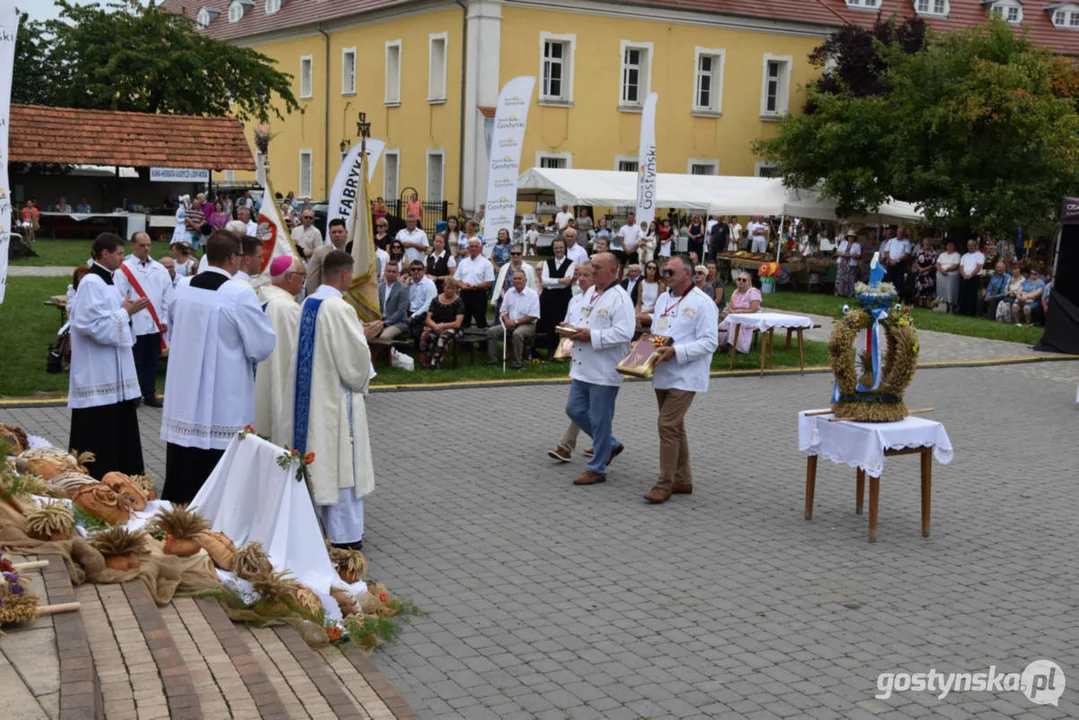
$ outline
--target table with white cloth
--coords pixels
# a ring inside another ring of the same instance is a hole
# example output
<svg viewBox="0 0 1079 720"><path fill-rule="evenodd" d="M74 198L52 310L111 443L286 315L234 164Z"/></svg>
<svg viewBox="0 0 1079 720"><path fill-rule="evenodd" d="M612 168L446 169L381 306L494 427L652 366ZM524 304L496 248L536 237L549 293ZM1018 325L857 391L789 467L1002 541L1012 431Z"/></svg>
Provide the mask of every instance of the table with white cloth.
<svg viewBox="0 0 1079 720"><path fill-rule="evenodd" d="M255 540L263 544L275 569L288 569L295 579L317 592L330 618L340 615L337 603L329 595L331 585L350 588L356 595L366 588L343 583L331 563L322 532L306 482L296 480L296 464L281 468L279 458L288 451L253 434L234 437L212 473L193 500L191 506L212 523L212 530L223 532L239 547Z"/></svg>
<svg viewBox="0 0 1079 720"><path fill-rule="evenodd" d="M730 346L730 369L734 368L735 357L740 328L744 327L761 332L761 375L763 375L767 355L769 368L772 362L774 331L777 327L795 331L797 335L800 369L804 376L804 344L803 331L814 326L813 320L808 317L784 313L768 312L758 312L756 313L730 313L725 319L729 327L733 326L734 330ZM763 334L767 333L767 343Z"/></svg>
<svg viewBox="0 0 1079 720"><path fill-rule="evenodd" d="M940 422L909 416L899 422L881 423L868 423L849 421L834 421L835 415L827 410L801 411L798 416L799 451L807 455L805 514L807 520L812 519L812 514L818 456L839 464L845 464L856 470L856 513L862 513L866 474L870 479L869 508L869 542L875 542L878 513L879 485L886 457L913 454L919 455L921 462L921 515L923 536L929 537L932 482L932 461L934 457L942 464L951 463L953 448L944 426Z"/></svg>

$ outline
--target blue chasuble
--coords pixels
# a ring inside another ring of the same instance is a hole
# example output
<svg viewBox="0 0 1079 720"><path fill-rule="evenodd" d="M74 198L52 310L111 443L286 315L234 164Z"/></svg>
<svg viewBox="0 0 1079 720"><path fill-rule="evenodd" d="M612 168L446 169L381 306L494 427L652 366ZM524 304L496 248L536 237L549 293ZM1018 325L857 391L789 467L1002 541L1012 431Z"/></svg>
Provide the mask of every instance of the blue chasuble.
<svg viewBox="0 0 1079 720"><path fill-rule="evenodd" d="M316 322L322 299L309 298L303 303L299 327L298 350L296 376L293 447L305 455L308 430L315 341Z"/></svg>

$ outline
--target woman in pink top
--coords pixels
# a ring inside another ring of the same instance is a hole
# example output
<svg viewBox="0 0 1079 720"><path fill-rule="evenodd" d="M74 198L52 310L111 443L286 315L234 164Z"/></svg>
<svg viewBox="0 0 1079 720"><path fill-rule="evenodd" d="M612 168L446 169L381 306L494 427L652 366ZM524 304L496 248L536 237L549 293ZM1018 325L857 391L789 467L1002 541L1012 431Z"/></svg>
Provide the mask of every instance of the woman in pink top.
<svg viewBox="0 0 1079 720"><path fill-rule="evenodd" d="M418 222L417 225L422 227L423 211L423 204L419 201L417 193L413 193L411 198L407 203L407 214L416 216Z"/></svg>
<svg viewBox="0 0 1079 720"><path fill-rule="evenodd" d="M729 348L730 340L728 333L729 326L725 318L730 314L756 313L759 309L762 299L760 291L751 285L750 276L746 273L741 271L736 277L736 289L732 295L726 308L720 313L719 338L720 349ZM737 352L744 354L749 352L752 340L753 332L748 328L743 328L738 333Z"/></svg>
<svg viewBox="0 0 1079 720"><path fill-rule="evenodd" d="M214 211L207 216L207 221L214 229L224 229L230 219L229 215L224 209L223 201L217 200L214 204Z"/></svg>

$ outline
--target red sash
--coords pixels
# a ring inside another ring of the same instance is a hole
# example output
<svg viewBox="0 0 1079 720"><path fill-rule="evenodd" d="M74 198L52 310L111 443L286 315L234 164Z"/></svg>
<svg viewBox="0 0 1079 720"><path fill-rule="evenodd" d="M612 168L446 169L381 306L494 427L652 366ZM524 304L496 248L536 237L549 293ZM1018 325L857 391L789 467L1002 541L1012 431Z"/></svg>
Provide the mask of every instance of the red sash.
<svg viewBox="0 0 1079 720"><path fill-rule="evenodd" d="M120 268L136 292L140 297L149 299L146 293L137 280L129 267L125 264L121 264ZM159 332L161 351L167 350L167 345L165 341L165 334L162 330L160 321L157 314L152 301L150 301L146 308L149 312Z"/></svg>

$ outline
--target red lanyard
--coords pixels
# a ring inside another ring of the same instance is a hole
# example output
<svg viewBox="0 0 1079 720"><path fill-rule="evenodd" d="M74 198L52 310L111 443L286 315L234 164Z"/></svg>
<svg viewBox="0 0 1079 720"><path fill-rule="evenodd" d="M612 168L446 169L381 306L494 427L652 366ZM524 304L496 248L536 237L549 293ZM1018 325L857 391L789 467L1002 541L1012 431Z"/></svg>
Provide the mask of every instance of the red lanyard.
<svg viewBox="0 0 1079 720"><path fill-rule="evenodd" d="M676 302L672 304L668 304L661 316L662 317L667 317L668 313L672 310L672 307L676 311L678 306L682 301L689 293L688 292L680 297Z"/></svg>

